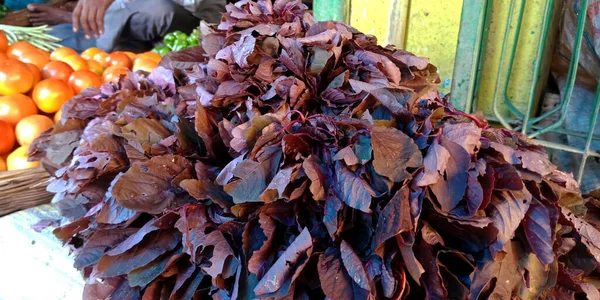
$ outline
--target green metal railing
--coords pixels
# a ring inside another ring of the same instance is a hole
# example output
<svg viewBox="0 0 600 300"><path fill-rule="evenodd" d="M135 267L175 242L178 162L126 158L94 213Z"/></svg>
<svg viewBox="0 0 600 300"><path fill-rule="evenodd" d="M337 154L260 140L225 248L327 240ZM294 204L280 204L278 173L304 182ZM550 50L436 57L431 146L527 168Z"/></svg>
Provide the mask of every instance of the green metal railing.
<svg viewBox="0 0 600 300"><path fill-rule="evenodd" d="M519 110L508 97L508 89L513 69L513 65L518 47L526 1L522 0L517 4L515 0L510 0L508 18L501 46L500 61L492 102L493 114L487 116L490 120L498 122L507 128L517 130L533 139L535 143L553 149L575 153L582 155L581 163L576 172L576 178L580 183L584 174L586 163L589 157L600 157L600 152L590 149L593 140L600 140L600 135L594 135L594 129L597 122L600 106L600 84L598 84L594 99L588 131L578 132L562 128L567 116L567 111L571 102L578 66L585 26L588 0L579 0L567 3L577 6L577 26L564 90L561 94L560 103L552 109L537 116L533 116L538 81L542 67L543 56L549 31L553 18L554 0L547 0L543 12L542 32L537 43L537 51L533 65L533 74L525 111ZM453 77L452 97L457 100L453 101L456 106L471 113L476 107L476 98L482 62L485 58L486 36L490 23L491 8L494 4L493 0L482 1L474 0L465 0L463 9L455 69ZM583 149L540 139L543 134L552 132L585 138L585 145ZM508 74L501 76L506 61L508 61ZM471 56L459 54L464 50L471 51ZM501 108L509 110L509 114L501 113ZM514 34L513 40L508 38L511 30ZM557 121L550 120L559 114ZM550 124L539 125L543 121Z"/></svg>
<svg viewBox="0 0 600 300"><path fill-rule="evenodd" d="M488 119L507 128L519 131L531 138L538 144L551 149L578 154L582 156L580 164L574 172L579 183L584 175L586 163L589 157L600 157L600 152L591 149L593 141L600 141L600 133L594 134L594 128L598 121L600 102L600 85L596 92L592 105L593 109L588 128L567 129L565 125L568 110L571 105L582 46L592 46L585 43L586 39L585 26L589 0L562 1L558 0L463 0L459 34L451 86L451 101L458 108L467 112L484 111ZM574 34L572 50L564 87L560 94L560 100L557 106L545 112L537 113L545 82L549 72L549 65L555 36L558 29L558 21L562 5L569 5L576 13L577 24ZM313 0L315 16L318 20L333 20L351 22L351 0ZM565 136L582 138L583 146L568 145L546 140L548 133L557 133ZM523 54L527 55L525 60Z"/></svg>
<svg viewBox="0 0 600 300"><path fill-rule="evenodd" d="M337 21L348 22L349 18L350 8L350 2L346 0L313 0L313 9L316 20L332 20Z"/></svg>

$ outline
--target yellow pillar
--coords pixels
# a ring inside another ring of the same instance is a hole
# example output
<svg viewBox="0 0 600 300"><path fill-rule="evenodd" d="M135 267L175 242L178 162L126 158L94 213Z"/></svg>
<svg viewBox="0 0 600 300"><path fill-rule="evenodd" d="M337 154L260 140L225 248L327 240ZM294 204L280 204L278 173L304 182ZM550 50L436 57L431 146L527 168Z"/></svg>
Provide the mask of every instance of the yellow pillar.
<svg viewBox="0 0 600 300"><path fill-rule="evenodd" d="M438 68L442 82L447 81L442 86L442 92L449 92L449 84L453 68L463 0L351 0L350 25L363 32L376 36L382 46L393 44L417 55L430 58L431 63L435 64Z"/></svg>

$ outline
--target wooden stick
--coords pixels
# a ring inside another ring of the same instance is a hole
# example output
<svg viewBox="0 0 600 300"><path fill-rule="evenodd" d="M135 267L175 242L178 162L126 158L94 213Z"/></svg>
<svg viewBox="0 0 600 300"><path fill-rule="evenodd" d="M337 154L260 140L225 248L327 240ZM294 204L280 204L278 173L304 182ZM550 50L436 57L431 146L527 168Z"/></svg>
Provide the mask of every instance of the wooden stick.
<svg viewBox="0 0 600 300"><path fill-rule="evenodd" d="M0 172L0 216L2 216L20 210L48 203L51 201L53 195L46 190L50 176L42 167L37 167L32 169L18 170L14 171Z"/></svg>
<svg viewBox="0 0 600 300"><path fill-rule="evenodd" d="M9 12L4 18L0 19L0 24L10 25L17 26L26 27L30 27L31 25L29 21L29 12L26 8L20 10ZM48 3L55 7L59 7L70 1L66 0L53 0Z"/></svg>

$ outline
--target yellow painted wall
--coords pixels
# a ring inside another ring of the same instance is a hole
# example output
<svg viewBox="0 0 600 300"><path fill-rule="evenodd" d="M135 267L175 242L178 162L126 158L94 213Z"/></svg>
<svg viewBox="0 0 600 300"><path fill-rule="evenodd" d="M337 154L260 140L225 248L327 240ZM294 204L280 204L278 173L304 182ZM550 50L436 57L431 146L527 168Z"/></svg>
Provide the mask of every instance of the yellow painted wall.
<svg viewBox="0 0 600 300"><path fill-rule="evenodd" d="M389 17L392 5L397 0L351 0L350 25L365 33L376 36L381 44L384 45L389 44L388 36L391 29L389 22Z"/></svg>
<svg viewBox="0 0 600 300"><path fill-rule="evenodd" d="M430 62L438 67L438 71L442 82L442 92L448 93L450 89L450 81L452 76L461 16L462 6L463 0L412 0L409 5L408 26L406 32L405 49L419 56L430 57Z"/></svg>
<svg viewBox="0 0 600 300"><path fill-rule="evenodd" d="M421 56L428 57L432 63L438 67L442 83L446 78L448 83L451 78L453 68L463 0L351 0L350 24L359 30L377 37L381 45L393 44ZM448 92L451 86L447 84L442 84L442 92Z"/></svg>
<svg viewBox="0 0 600 300"><path fill-rule="evenodd" d="M516 0L513 12L513 16L510 28L506 32L506 25L509 15L510 1L492 1L492 14L485 51L485 55L479 76L480 80L475 100L476 110L480 110L489 115L493 115L492 99L496 93L498 101L500 113L507 117L511 117L502 101L504 94L504 83L508 78L510 54L514 42L519 10L522 2L525 1L523 19L512 69L506 96L511 103L522 112L526 112L532 84L539 79L533 77L533 65L535 61L540 38L545 6L547 5L547 0ZM502 51L502 45L505 34L508 34L508 41L504 52L506 57L500 66L500 58ZM540 82L544 83L547 77L547 72L541 72L544 76ZM499 87L496 91L496 83L499 82ZM500 76L497 75L500 68ZM539 96L540 88L537 92Z"/></svg>
<svg viewBox="0 0 600 300"><path fill-rule="evenodd" d="M359 30L377 37L381 45L394 44L419 56L428 57L437 68L442 82L441 89L445 94L450 91L450 83L454 66L463 0L349 0L350 4L350 24ZM510 100L520 111L525 111L529 97L531 84L537 80L532 77L532 66L535 60L542 23L546 0L516 0L512 25L508 32L509 40L506 51L510 51L514 38L518 9L523 1L525 6L521 32L507 95ZM500 103L503 96L503 82L508 76L508 55L501 66L499 60L511 1L498 0L488 2L492 9L484 56L479 75L479 84L475 95L476 109L481 110L487 114L492 114L492 100L496 91L496 82L500 81L501 89L497 91ZM497 77L500 67L503 71ZM542 83L546 78L539 78ZM505 106L500 109L506 111Z"/></svg>

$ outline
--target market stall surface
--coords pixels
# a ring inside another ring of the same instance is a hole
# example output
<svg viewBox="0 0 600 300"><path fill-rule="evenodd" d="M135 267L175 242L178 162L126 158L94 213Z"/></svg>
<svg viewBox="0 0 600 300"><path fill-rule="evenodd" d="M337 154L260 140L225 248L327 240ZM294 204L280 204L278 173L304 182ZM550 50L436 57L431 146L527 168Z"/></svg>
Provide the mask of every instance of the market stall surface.
<svg viewBox="0 0 600 300"><path fill-rule="evenodd" d="M81 299L84 283L82 276L73 266L73 260L67 248L63 248L61 242L55 238L52 233L53 227L46 228L40 233L33 230L32 226L42 220L56 220L60 218L58 212L48 204L0 217L0 265L4 271L0 273L0 299L4 300L71 299Z"/></svg>

